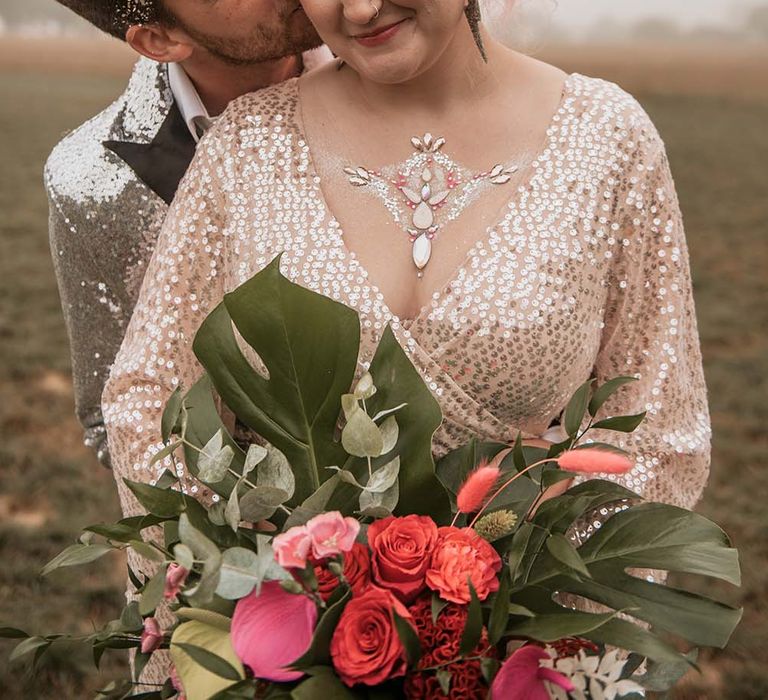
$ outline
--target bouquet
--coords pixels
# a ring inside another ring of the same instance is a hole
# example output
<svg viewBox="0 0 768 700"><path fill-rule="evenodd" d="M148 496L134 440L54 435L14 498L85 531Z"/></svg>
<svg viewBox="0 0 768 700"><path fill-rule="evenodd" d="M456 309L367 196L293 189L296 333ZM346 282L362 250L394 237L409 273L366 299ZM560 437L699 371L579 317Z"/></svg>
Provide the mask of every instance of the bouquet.
<svg viewBox="0 0 768 700"><path fill-rule="evenodd" d="M597 387L591 380L578 389L562 415L565 439L547 448L472 441L434 463L431 438L442 420L438 404L388 328L366 373L355 382L360 334L355 311L294 284L279 274L279 258L223 300L200 327L193 347L207 374L186 393L174 392L161 418L165 448L153 457L173 465L154 485L126 481L147 514L86 528L79 540L48 564L43 573L90 562L117 550L132 550L146 565L128 572L136 594L118 619L80 640L91 645L97 666L106 649L132 649L135 679L149 663L162 669L164 681L137 697L230 700L252 698L564 699L637 698L670 687L695 664L695 650L681 654L668 636L685 640L693 647L725 647L742 612L710 598L634 576L632 569L678 571L739 583L738 555L721 529L701 515L668 505L647 502L611 480L590 477L628 472L633 462L619 449L590 440L592 429L633 432L645 416L601 416L606 400L634 379L622 376ZM0 635L20 639L12 658L39 657L63 635L32 636L16 628L3 628ZM261 439L256 444L237 442L225 427L214 402L214 392ZM176 463L182 457L189 472L216 495L205 505L177 489ZM602 509L614 513L582 544L573 534L575 526ZM101 690L100 698L128 698L138 683L133 678ZM245 356L246 345L258 355L269 375L255 369ZM555 497L547 498L553 485L587 474Z"/></svg>

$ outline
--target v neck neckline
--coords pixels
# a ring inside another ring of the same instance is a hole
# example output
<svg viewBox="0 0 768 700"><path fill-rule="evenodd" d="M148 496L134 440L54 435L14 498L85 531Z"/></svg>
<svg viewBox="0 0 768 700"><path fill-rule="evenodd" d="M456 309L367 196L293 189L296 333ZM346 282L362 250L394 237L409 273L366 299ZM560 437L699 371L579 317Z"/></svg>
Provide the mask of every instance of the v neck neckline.
<svg viewBox="0 0 768 700"><path fill-rule="evenodd" d="M295 115L299 137L305 148L307 163L306 182L317 199L329 223L329 228L333 233L334 243L344 256L354 264L360 273L384 316L407 331L418 322L428 317L436 300L455 284L472 260L509 218L513 209L517 209L521 194L531 187L538 173L541 159L552 149L555 127L566 109L571 90L571 82L580 74L574 72L567 74L562 84L559 102L549 120L541 144L523 167L525 176L519 180L514 190L498 210L494 223L486 227L485 231L468 249L464 257L444 282L429 295L429 300L421 306L413 317L405 318L398 315L390 308L381 290L373 280L356 253L348 247L344 238L344 230L328 203L320 183L321 178L316 167L311 144L307 136L299 83L300 78L293 78L296 109Z"/></svg>

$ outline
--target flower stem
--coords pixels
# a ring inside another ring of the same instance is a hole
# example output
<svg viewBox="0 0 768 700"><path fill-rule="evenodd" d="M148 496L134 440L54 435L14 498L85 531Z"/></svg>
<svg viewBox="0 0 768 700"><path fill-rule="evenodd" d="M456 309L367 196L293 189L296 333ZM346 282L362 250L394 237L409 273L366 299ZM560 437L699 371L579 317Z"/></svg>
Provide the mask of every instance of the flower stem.
<svg viewBox="0 0 768 700"><path fill-rule="evenodd" d="M517 479L533 469L544 464L551 462L557 462L557 458L547 458L529 466L518 472L498 488L488 500L481 510L478 512L470 524L470 527L473 527L477 521L483 514L494 500L509 486Z"/></svg>

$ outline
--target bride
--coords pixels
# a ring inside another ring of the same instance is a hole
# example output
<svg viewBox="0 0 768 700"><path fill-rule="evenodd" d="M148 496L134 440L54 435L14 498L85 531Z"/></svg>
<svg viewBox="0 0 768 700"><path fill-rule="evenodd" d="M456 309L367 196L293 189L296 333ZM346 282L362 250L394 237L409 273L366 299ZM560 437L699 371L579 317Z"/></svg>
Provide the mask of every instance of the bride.
<svg viewBox="0 0 768 700"><path fill-rule="evenodd" d="M148 268L141 296L104 394L104 414L125 515L141 512L121 478L153 482L168 464L147 465L160 446L160 417L165 400L179 383L188 388L202 373L190 347L201 321L223 297L282 253L282 273L297 283L353 307L360 315L363 340L358 374L362 374L387 323L441 404L444 420L434 440L436 458L474 436L503 442L543 436L576 388L590 377L637 376L606 408L608 414L649 413L642 427L619 442L635 459L636 467L622 482L651 499L691 508L700 497L708 474L710 429L682 219L662 140L638 102L612 82L568 73L496 43L481 25L477 0L302 0L303 9L338 59L317 71L236 100L205 137L175 201ZM205 499L202 488L182 473L182 488Z"/></svg>

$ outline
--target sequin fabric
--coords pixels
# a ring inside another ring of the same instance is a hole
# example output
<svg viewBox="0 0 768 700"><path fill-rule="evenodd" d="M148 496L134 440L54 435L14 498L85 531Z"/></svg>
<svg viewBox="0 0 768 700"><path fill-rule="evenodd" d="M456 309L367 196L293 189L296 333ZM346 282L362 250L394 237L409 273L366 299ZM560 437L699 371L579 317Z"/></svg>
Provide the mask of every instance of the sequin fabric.
<svg viewBox="0 0 768 700"><path fill-rule="evenodd" d="M45 168L45 184L49 200L50 243L71 349L77 415L85 430L85 440L104 464L109 464L109 452L101 412L101 395L111 366L127 328L155 242L167 212L167 205L144 184L127 164L102 144L109 139L149 143L160 128L172 103L165 67L143 58L137 63L125 93L107 109L65 137L52 151Z"/></svg>
<svg viewBox="0 0 768 700"><path fill-rule="evenodd" d="M634 98L612 83L574 73L566 81L563 99L548 129L546 143L508 203L502 221L480 236L451 280L414 319L401 319L392 313L356 257L344 244L343 233L324 201L297 110L299 95L295 79L235 101L202 142L161 234L130 326L105 391L103 408L110 436L116 475L153 483L169 464L147 465L160 446L160 417L165 400L178 385L189 387L201 373L190 346L201 321L223 297L282 253L282 273L295 282L355 308L361 318L362 340L358 376L365 370L388 323L442 407L444 419L433 440L437 458L473 437L512 442L520 430L524 437L541 436L584 380L633 375L640 379L617 394L604 408L605 416L649 411L647 421L633 435L595 432L593 439L615 443L635 456L635 470L616 480L652 499L691 508L700 497L708 475L710 428L683 224L663 142L649 118ZM178 466L183 490L204 499L210 496ZM138 504L118 480L125 515L140 513Z"/></svg>

